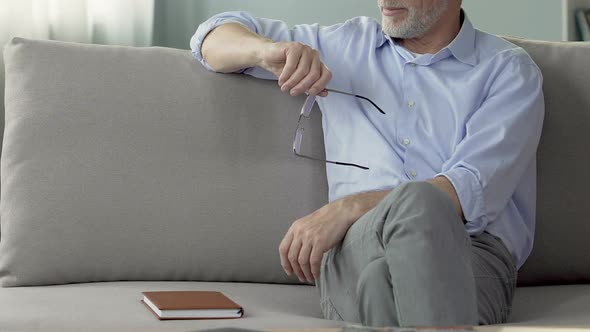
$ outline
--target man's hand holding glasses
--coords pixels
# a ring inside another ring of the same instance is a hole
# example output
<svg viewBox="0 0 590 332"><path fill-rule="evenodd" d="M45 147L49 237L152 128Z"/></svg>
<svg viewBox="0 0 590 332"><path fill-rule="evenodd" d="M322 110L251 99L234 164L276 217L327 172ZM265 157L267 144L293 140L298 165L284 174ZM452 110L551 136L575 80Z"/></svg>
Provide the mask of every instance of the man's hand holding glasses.
<svg viewBox="0 0 590 332"><path fill-rule="evenodd" d="M273 73L279 78L278 83L284 93L289 91L292 96L296 96L306 93L308 97L301 111L296 130L293 148L295 155L305 158L343 166L350 166L366 170L368 167L348 162L331 161L306 155L301 153L301 146L304 130L302 120L309 118L316 100L316 96L326 97L329 92L346 95L364 100L371 104L379 113L386 113L369 98L346 92L326 88L332 78L332 74L326 65L322 62L318 51L305 44L297 42L276 42L268 41L261 49L259 66Z"/></svg>
<svg viewBox="0 0 590 332"><path fill-rule="evenodd" d="M274 43L269 41L265 47L261 48L259 66L275 74L278 78L278 83L284 93L288 91L292 96L297 96L306 93L310 95L318 95L324 97L328 95L326 88L332 77L332 73L321 60L319 51L316 50L305 44L297 42L278 42Z"/></svg>

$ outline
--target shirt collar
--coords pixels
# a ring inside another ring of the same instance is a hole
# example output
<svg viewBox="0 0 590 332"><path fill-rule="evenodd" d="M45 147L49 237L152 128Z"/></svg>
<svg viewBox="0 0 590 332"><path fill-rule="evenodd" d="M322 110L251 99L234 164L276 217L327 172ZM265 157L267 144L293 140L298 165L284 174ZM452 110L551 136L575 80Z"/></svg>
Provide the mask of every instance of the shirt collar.
<svg viewBox="0 0 590 332"><path fill-rule="evenodd" d="M459 33L452 42L436 54L429 57L430 58L439 60L445 58L445 54L449 52L458 60L474 67L477 63L475 55L475 45L476 31L471 22L463 10L460 11L463 18L463 23ZM381 32L382 36L381 41L377 43L377 47L380 47L388 41L396 47L400 47L399 43L396 42L390 37L383 32Z"/></svg>
<svg viewBox="0 0 590 332"><path fill-rule="evenodd" d="M462 27L459 33L456 37L447 47L451 52L455 58L462 62L470 65L475 66L477 62L475 55L475 44L476 32L471 22L463 10L462 11L462 15L464 19Z"/></svg>

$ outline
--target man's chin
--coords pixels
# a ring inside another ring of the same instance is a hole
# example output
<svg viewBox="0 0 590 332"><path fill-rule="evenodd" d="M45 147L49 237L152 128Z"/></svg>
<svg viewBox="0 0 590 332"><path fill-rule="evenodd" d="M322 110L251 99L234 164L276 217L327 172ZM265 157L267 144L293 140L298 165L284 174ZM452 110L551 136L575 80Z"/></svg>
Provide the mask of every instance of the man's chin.
<svg viewBox="0 0 590 332"><path fill-rule="evenodd" d="M414 35L411 33L412 29L408 25L407 19L404 19L395 21L388 17L384 17L382 23L382 28L383 32L393 38L397 38L402 39L412 38L411 35Z"/></svg>
<svg viewBox="0 0 590 332"><path fill-rule="evenodd" d="M383 27L387 27L390 29L397 30L402 26L403 26L407 19L405 18L395 18L384 16L383 15L382 21L382 25Z"/></svg>
<svg viewBox="0 0 590 332"><path fill-rule="evenodd" d="M383 32L393 38L398 38L399 33L399 29L394 25L390 22L384 21L382 23L382 28Z"/></svg>
<svg viewBox="0 0 590 332"><path fill-rule="evenodd" d="M397 23L402 21L406 18L394 17L382 15L382 22L388 22Z"/></svg>

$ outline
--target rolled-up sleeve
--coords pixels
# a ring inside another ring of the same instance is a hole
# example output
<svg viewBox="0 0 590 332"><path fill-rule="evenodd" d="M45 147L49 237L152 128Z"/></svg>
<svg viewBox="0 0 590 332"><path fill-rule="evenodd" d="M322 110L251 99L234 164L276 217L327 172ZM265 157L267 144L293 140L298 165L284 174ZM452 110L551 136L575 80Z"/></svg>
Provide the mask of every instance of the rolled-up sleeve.
<svg viewBox="0 0 590 332"><path fill-rule="evenodd" d="M276 42L283 41L295 41L304 43L315 49L319 50L323 58L327 56L326 52L338 53L339 43L335 38L329 38L338 33L347 24L345 23L325 27L318 24L309 24L297 25L291 28L283 21L255 17L248 13L236 11L237 12L227 12L216 15L212 17L200 25L190 41L190 47L195 58L203 64L208 69L213 71L213 69L204 59L201 50L202 44L209 32L221 25L231 23L237 23L243 25L252 31ZM247 68L241 71L247 74L261 78L272 79L276 79L276 76L259 68Z"/></svg>
<svg viewBox="0 0 590 332"><path fill-rule="evenodd" d="M476 110L466 124L464 137L449 160L443 164L442 171L436 176L445 176L453 185L458 195L467 223L467 227L476 231L482 231L502 212L513 195L524 173L536 156L544 118L544 99L542 89L542 75L538 68L526 54L520 54L507 61L503 69L494 77L488 93L480 108Z"/></svg>
<svg viewBox="0 0 590 332"><path fill-rule="evenodd" d="M253 31L257 31L251 26L256 26L252 20L248 20L243 13L237 12L230 12L224 13L212 17L198 26L196 33L192 37L190 41L190 46L193 56L206 68L211 71L215 70L205 61L201 51L202 44L204 40L211 31L223 24L236 23L241 24Z"/></svg>

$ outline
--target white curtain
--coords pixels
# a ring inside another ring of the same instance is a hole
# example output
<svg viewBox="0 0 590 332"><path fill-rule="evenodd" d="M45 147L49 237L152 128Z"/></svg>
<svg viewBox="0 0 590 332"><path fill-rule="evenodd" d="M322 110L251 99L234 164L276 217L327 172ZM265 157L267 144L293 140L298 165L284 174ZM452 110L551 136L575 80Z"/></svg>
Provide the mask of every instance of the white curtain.
<svg viewBox="0 0 590 332"><path fill-rule="evenodd" d="M48 39L87 43L108 44L138 46L150 46L152 42L154 5L154 0L0 0L0 41L3 45L14 36L38 39Z"/></svg>

